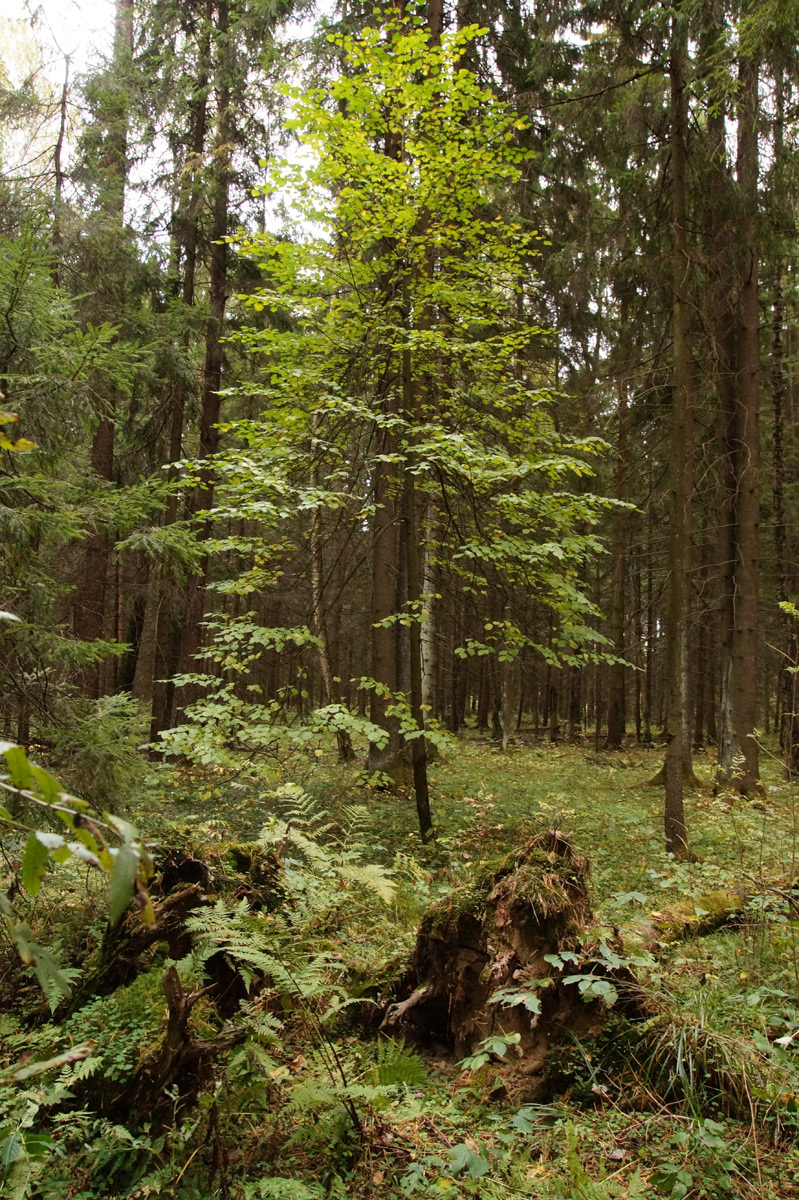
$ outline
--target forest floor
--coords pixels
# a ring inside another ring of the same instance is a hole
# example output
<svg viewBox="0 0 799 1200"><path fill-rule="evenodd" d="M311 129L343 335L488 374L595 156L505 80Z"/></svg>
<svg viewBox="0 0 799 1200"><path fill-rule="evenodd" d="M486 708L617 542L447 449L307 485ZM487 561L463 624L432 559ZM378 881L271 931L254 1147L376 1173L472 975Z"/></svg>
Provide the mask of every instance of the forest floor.
<svg viewBox="0 0 799 1200"><path fill-rule="evenodd" d="M207 864L216 905L198 910L180 970L202 986L219 949L244 979L237 1002L221 1013L204 995L191 1016L200 1037L246 1023L249 1037L192 1083L200 1103L179 1121L151 1122L125 1105L126 1090L164 1031L163 946L147 952L136 979L65 1017L26 1016L35 986L5 967L1 987L17 989L0 1021L2 1143L7 1195L75 1200L149 1196L313 1199L324 1197L547 1197L553 1200L799 1196L799 1063L792 1046L799 1029L799 962L794 885L799 875L799 788L766 756L763 796L750 800L713 792L711 757L696 755L700 786L685 797L693 862L676 863L662 847L662 789L651 784L661 753L634 747L614 754L583 747L516 745L505 754L475 736L460 743L430 769L437 841L421 846L411 796L373 787L353 769L322 757L310 766L284 765L285 785L277 797L242 774L180 770L156 773L127 813L157 846ZM512 1073L517 1047L509 1036L460 1061L445 1044L416 1045L378 1035L377 1027L410 962L420 922L434 904L467 890L535 836L557 828L589 859L589 918L578 939L573 979L601 1017L553 1041L544 1083L531 1095ZM35 916L57 936L76 978L98 954L103 927L88 884L55 873L48 875ZM7 1082L24 1046L39 1059L78 1044L93 1047L87 1061L38 1076L23 1089ZM634 973L647 1007L633 1019L608 989L590 990L615 971ZM700 933L712 899L738 892L744 906L711 932ZM688 913L677 935L667 937L663 914Z"/></svg>

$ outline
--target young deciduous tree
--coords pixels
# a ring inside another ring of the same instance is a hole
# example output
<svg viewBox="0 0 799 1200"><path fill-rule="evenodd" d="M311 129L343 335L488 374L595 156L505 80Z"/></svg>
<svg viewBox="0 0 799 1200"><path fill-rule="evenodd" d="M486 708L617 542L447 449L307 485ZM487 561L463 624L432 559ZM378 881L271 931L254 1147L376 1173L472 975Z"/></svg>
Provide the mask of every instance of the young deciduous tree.
<svg viewBox="0 0 799 1200"><path fill-rule="evenodd" d="M371 668L360 684L371 692L372 768L396 774L402 760L411 758L421 833L428 838L432 825L426 789L420 626L439 597L421 592L420 515L431 506L438 513L436 554L452 588L477 596L491 592L503 600L494 617L454 652L512 663L525 648L554 661L581 660L597 637L586 625L593 610L578 584L587 556L598 548L590 530L604 501L565 490L569 477L590 473L585 458L601 447L597 439L570 440L559 435L548 412L548 395L529 356L542 332L527 318L527 296L540 238L504 213L526 156L517 143L521 122L462 66L463 54L479 32L471 27L432 42L424 23L397 15L355 37L337 37L347 68L331 87L294 95L297 129L314 162L308 169L284 167L272 186L292 186L299 217L295 240L264 234L245 243L244 251L260 261L267 283L248 303L273 315L273 328L246 336L267 358L263 379L248 389L267 401L263 419L237 426L245 446L217 459L218 519L258 520L249 546L261 567L235 586L244 595L263 587L263 564L274 556L274 523L287 505L310 515L314 606L320 600L319 513L340 508L349 535L371 562ZM557 637L542 645L521 618L529 594L557 613Z"/></svg>

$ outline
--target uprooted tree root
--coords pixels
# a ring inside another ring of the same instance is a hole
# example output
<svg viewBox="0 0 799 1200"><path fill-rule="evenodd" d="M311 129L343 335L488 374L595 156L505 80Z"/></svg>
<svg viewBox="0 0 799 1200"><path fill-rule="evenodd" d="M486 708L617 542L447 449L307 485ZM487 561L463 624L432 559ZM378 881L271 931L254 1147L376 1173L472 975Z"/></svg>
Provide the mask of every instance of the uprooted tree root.
<svg viewBox="0 0 799 1200"><path fill-rule="evenodd" d="M405 986L410 995L388 1008L381 1027L387 1033L399 1032L418 1044L447 1048L456 1057L467 1055L491 1033L519 1034L519 1061L502 1070L514 1073L513 1091L535 1099L543 1090L547 1060L552 1042L567 1036L590 1036L601 1026L605 1010L595 1002L584 1003L576 988L563 985L563 973L545 957L578 948L580 933L591 915L587 889L588 861L557 830L534 839L521 851L473 887L458 889L423 918ZM495 996L502 988L538 998L539 1011Z"/></svg>
<svg viewBox="0 0 799 1200"><path fill-rule="evenodd" d="M587 889L589 863L564 835L554 831L538 837L472 887L459 888L431 910L421 922L411 966L403 982L404 995L386 1009L381 1028L384 1033L399 1034L418 1045L448 1052L456 1059L472 1054L479 1043L492 1034L518 1035L519 1056L496 1067L496 1072L514 1096L536 1101L548 1093L559 1071L551 1060L551 1050L596 1039L611 1018L650 1033L661 1081L668 1077L668 1039L653 1032L667 1023L662 1004L648 995L626 962L621 936L616 937L617 967L591 958L591 947L583 940L590 931L591 913ZM715 893L690 904L676 904L630 930L630 942L641 950L710 932L739 918L744 900L737 893ZM612 1010L599 999L587 999L573 983L564 982L570 973L585 979L588 971L594 980L610 983L618 999ZM732 1078L723 1077L726 1093L745 1095ZM693 1056L698 1071L707 1056ZM558 956L571 955L567 970ZM707 1059L708 1077L716 1070Z"/></svg>
<svg viewBox="0 0 799 1200"><path fill-rule="evenodd" d="M184 992L176 967L170 966L164 974L162 984L168 1005L168 1020L162 1041L156 1052L145 1061L138 1073L128 1096L126 1116L145 1113L152 1127L168 1128L196 1105L200 1090L212 1075L215 1062L220 1056L245 1040L248 1030L242 1027L226 1031L211 1039L198 1039L190 1024L191 1012L198 1000L213 990L215 985L190 993Z"/></svg>
<svg viewBox="0 0 799 1200"><path fill-rule="evenodd" d="M210 956L202 966L208 985L195 992L185 993L174 965L167 968L161 981L167 1004L165 1029L158 1047L145 1059L133 1080L108 1103L99 1101L100 1110L129 1123L142 1116L154 1127L167 1128L192 1108L220 1058L246 1037L246 1028L226 1028L212 1038L197 1038L190 1019L197 1001L206 996L223 1022L234 1015L249 992L241 976L221 952ZM150 969L152 956L160 947L173 959L181 959L190 952L193 942L186 923L196 911L212 902L207 890L213 881L207 864L183 852L173 851L161 855L161 868L153 886L153 919L148 925L130 913L107 928L93 971L65 1009L68 1016L96 997L108 995L132 983L141 973ZM247 882L252 876L259 885L266 868L255 862L257 847L250 847ZM223 884L241 886L241 876L222 879ZM236 859L232 865L241 871L243 865Z"/></svg>

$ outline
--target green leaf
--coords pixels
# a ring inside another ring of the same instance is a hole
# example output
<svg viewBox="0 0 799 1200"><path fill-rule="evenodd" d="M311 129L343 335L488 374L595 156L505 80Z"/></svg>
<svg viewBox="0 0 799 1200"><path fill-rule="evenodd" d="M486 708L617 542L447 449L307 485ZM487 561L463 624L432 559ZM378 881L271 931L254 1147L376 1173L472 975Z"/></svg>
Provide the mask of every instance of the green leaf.
<svg viewBox="0 0 799 1200"><path fill-rule="evenodd" d="M31 787L33 780L30 766L25 751L22 746L17 745L5 750L4 754L9 767L11 781L15 787L23 790Z"/></svg>
<svg viewBox="0 0 799 1200"><path fill-rule="evenodd" d="M614 893L614 898L618 903L623 905L635 903L640 904L647 904L648 898L646 895L637 891L631 891L622 893Z"/></svg>
<svg viewBox="0 0 799 1200"><path fill-rule="evenodd" d="M48 1000L52 1011L56 1009L61 998L68 999L72 996L72 990L67 979L61 970L61 966L56 957L46 948L30 942L28 950L33 953L32 963L39 983Z"/></svg>
<svg viewBox="0 0 799 1200"><path fill-rule="evenodd" d="M487 1174L490 1169L490 1163L481 1155L472 1151L468 1145L463 1143L451 1147L448 1153L449 1165L451 1171L455 1174L465 1171L466 1175L472 1179L477 1179Z"/></svg>
<svg viewBox="0 0 799 1200"><path fill-rule="evenodd" d="M108 812L103 812L103 819L113 828L126 843L132 843L138 836L138 830L125 820Z"/></svg>
<svg viewBox="0 0 799 1200"><path fill-rule="evenodd" d="M0 1143L0 1163L5 1169L18 1159L22 1151L22 1141L18 1133L15 1132L7 1135Z"/></svg>
<svg viewBox="0 0 799 1200"><path fill-rule="evenodd" d="M38 840L47 850L52 852L61 850L65 848L65 840L61 835L45 831L36 831L36 836Z"/></svg>
<svg viewBox="0 0 799 1200"><path fill-rule="evenodd" d="M112 924L116 923L122 916L127 908L133 894L134 883L139 869L139 855L130 843L125 842L118 850L114 858L114 863L111 874L109 890L109 917Z"/></svg>
<svg viewBox="0 0 799 1200"><path fill-rule="evenodd" d="M37 1133L30 1133L26 1132L24 1135L24 1147L27 1157L31 1158L44 1157L48 1152L56 1147L56 1143L49 1137L45 1134Z"/></svg>
<svg viewBox="0 0 799 1200"><path fill-rule="evenodd" d="M489 1003L501 1005L505 1007L513 1007L522 1005L530 1012L537 1016L541 1011L541 1000L530 988L514 987L506 987L495 991L489 998ZM531 981L531 988L534 983L540 985L551 982L549 980Z"/></svg>
<svg viewBox="0 0 799 1200"><path fill-rule="evenodd" d="M62 790L58 781L48 772L34 764L30 764L32 774L34 778L38 789L43 799L49 804L55 804L60 802L62 798Z"/></svg>
<svg viewBox="0 0 799 1200"><path fill-rule="evenodd" d="M33 831L28 837L23 858L20 878L22 886L31 896L37 895L46 869L49 853L47 846L42 843L36 831Z"/></svg>

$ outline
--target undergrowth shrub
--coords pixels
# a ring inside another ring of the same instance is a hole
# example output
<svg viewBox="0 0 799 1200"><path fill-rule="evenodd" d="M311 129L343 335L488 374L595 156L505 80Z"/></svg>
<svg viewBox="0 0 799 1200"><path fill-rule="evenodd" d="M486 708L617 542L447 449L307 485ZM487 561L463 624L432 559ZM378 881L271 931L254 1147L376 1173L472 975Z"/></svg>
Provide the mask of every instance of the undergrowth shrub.
<svg viewBox="0 0 799 1200"><path fill-rule="evenodd" d="M48 759L68 788L100 808L111 808L114 812L124 810L127 798L137 793L149 769L141 750L148 737L148 717L140 702L127 694L105 695L96 701L72 700L63 720L48 730Z"/></svg>

